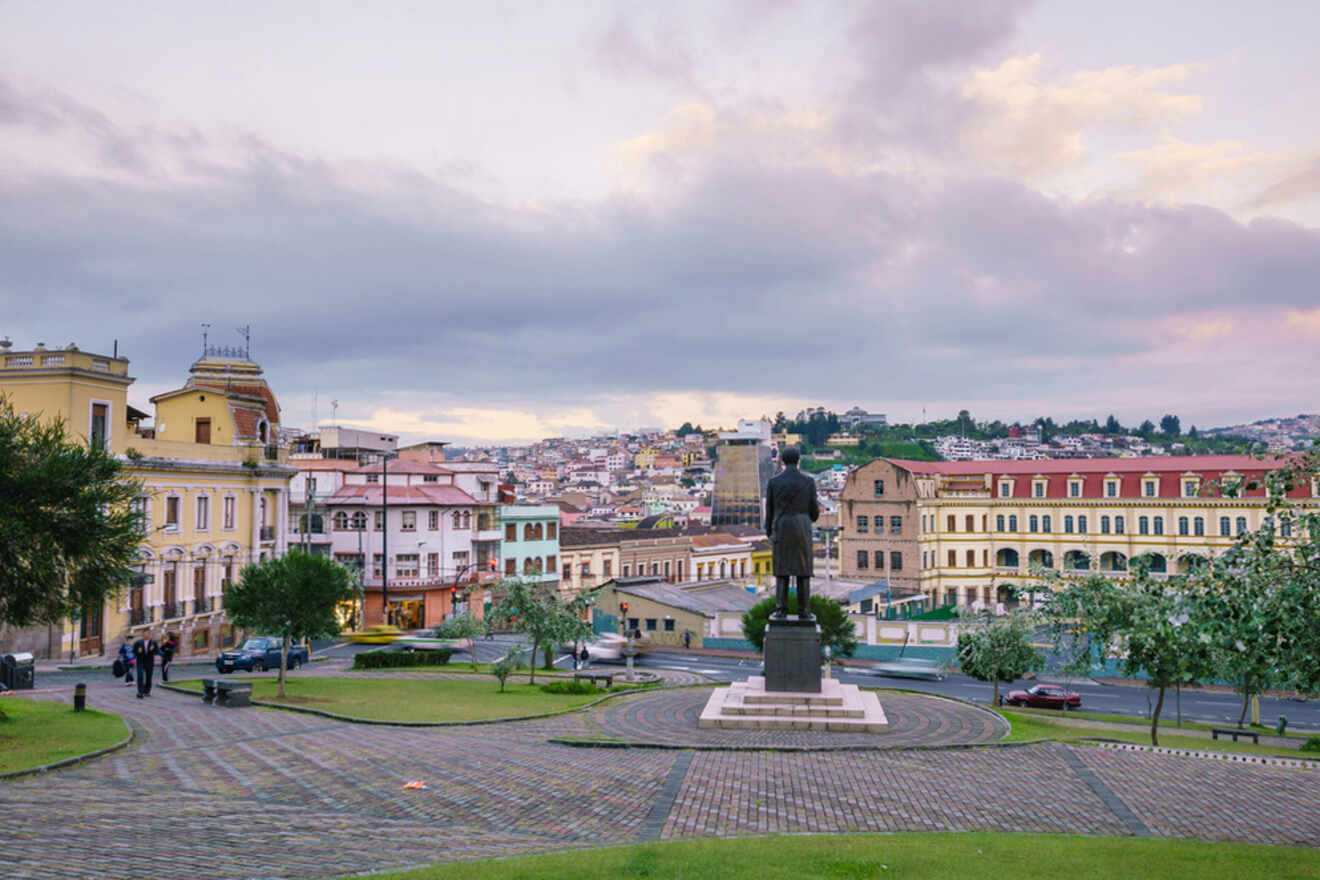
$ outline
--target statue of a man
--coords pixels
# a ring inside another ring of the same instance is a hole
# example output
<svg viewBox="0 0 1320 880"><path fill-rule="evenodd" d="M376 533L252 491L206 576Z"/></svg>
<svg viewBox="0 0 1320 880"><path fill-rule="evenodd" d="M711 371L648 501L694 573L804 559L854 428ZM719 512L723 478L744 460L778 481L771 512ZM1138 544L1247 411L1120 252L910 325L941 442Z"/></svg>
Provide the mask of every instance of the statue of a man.
<svg viewBox="0 0 1320 880"><path fill-rule="evenodd" d="M769 481L766 496L766 534L771 539L773 548L773 569L777 585L777 606L774 619L788 618L788 597L790 576L796 580L797 614L801 621L813 620L810 610L810 578L813 572L812 523L820 516L815 481L797 469L801 453L794 447L786 447L780 455L785 469Z"/></svg>

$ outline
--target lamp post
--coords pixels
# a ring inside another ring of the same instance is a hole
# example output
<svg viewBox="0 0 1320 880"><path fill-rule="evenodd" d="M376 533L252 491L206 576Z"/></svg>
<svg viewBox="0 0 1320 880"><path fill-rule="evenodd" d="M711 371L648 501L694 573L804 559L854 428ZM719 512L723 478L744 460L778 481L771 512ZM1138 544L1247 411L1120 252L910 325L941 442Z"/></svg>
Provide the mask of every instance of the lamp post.
<svg viewBox="0 0 1320 880"><path fill-rule="evenodd" d="M390 624L388 602L388 558L387 545L388 527L387 504L387 474L388 452L382 456L382 476L381 480L382 496L381 500L382 532L382 613L384 623Z"/></svg>
<svg viewBox="0 0 1320 880"><path fill-rule="evenodd" d="M633 664L634 657L634 653L632 637L632 630L628 625L628 619L627 617L628 605L627 601L620 603L621 618L624 627L626 642L624 650L624 655L626 659L626 680L631 683L634 679Z"/></svg>

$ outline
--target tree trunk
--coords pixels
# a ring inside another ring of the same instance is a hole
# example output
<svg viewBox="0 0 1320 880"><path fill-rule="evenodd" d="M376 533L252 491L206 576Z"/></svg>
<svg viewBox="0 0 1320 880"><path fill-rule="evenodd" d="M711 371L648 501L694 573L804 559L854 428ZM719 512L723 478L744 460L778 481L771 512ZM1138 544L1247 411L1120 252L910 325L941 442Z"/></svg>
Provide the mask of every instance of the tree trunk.
<svg viewBox="0 0 1320 880"><path fill-rule="evenodd" d="M283 637L282 643L279 676L279 680L278 695L280 699L285 699L285 682L288 659L288 653L291 639L290 635L286 633Z"/></svg>
<svg viewBox="0 0 1320 880"><path fill-rule="evenodd" d="M476 672L478 666L475 649L476 639L475 637L468 639L468 643L471 665L473 671Z"/></svg>
<svg viewBox="0 0 1320 880"><path fill-rule="evenodd" d="M1244 688L1243 691L1243 705L1238 724L1239 729L1240 728L1244 727L1245 719L1248 711L1251 695L1248 689Z"/></svg>
<svg viewBox="0 0 1320 880"><path fill-rule="evenodd" d="M547 670L553 670L553 659L554 647L550 644L545 644L543 648L544 664L543 668Z"/></svg>
<svg viewBox="0 0 1320 880"><path fill-rule="evenodd" d="M533 641L531 652L529 659L529 667L530 671L529 678L529 684L535 685L536 658L538 645L538 643Z"/></svg>
<svg viewBox="0 0 1320 880"><path fill-rule="evenodd" d="M1157 701L1152 713L1151 734L1151 741L1153 746L1158 746L1158 725L1160 714L1164 700L1166 685L1159 685Z"/></svg>
<svg viewBox="0 0 1320 880"><path fill-rule="evenodd" d="M997 678L993 681L993 701L992 705L996 707L1000 706L999 689L999 682Z"/></svg>

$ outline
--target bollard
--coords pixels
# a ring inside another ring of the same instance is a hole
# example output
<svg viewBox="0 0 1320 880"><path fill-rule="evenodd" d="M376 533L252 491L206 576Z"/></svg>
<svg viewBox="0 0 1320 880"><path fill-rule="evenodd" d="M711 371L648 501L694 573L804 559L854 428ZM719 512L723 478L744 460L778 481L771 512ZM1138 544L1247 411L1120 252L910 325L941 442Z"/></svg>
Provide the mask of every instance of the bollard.
<svg viewBox="0 0 1320 880"><path fill-rule="evenodd" d="M1276 733L1281 736L1285 734L1287 724L1287 720L1286 716L1280 715L1276 722Z"/></svg>
<svg viewBox="0 0 1320 880"><path fill-rule="evenodd" d="M84 711L86 704L86 683L78 683L75 685L74 700L74 711L79 712Z"/></svg>

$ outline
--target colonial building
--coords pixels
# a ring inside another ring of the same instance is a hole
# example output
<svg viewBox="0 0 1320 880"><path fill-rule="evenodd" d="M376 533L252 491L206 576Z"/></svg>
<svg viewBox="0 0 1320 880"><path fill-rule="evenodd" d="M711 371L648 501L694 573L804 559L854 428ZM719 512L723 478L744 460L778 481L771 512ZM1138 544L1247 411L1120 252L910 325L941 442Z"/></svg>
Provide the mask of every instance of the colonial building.
<svg viewBox="0 0 1320 880"><path fill-rule="evenodd" d="M128 359L85 352L72 345L59 350L12 351L7 344L0 351L0 392L8 396L17 412L63 420L71 439L104 448L124 460L129 478L141 487L136 502L144 533L137 553L139 576L101 607L84 608L76 621L51 630L9 634L7 648L21 647L48 656L103 654L145 631L178 633L183 654L208 653L233 642L234 633L224 614L224 593L248 563L281 554L287 549L287 491L292 473L280 431L280 412L275 396L246 352L208 350L192 367L183 387L151 397L156 417L128 404Z"/></svg>
<svg viewBox="0 0 1320 880"><path fill-rule="evenodd" d="M503 540L501 545L502 569L504 577L517 577L548 585L555 585L559 580L559 535L560 517L558 504L542 505L503 505L498 508L499 521L503 530Z"/></svg>
<svg viewBox="0 0 1320 880"><path fill-rule="evenodd" d="M1247 455L1004 461L924 462L877 459L851 474L842 495L842 569L844 578L888 578L895 591L917 589L938 604L1007 603L1039 583L1038 569L1077 574L1095 570L1117 578L1125 577L1131 559L1142 555L1156 574L1182 572L1229 548L1237 535L1260 528L1266 514L1265 476L1272 464ZM1292 501L1315 507L1320 489L1315 479L1290 491Z"/></svg>
<svg viewBox="0 0 1320 880"><path fill-rule="evenodd" d="M751 544L727 533L716 532L709 534L697 534L691 536L692 545L691 562L692 579L699 582L748 578L754 574L752 563L753 548Z"/></svg>

